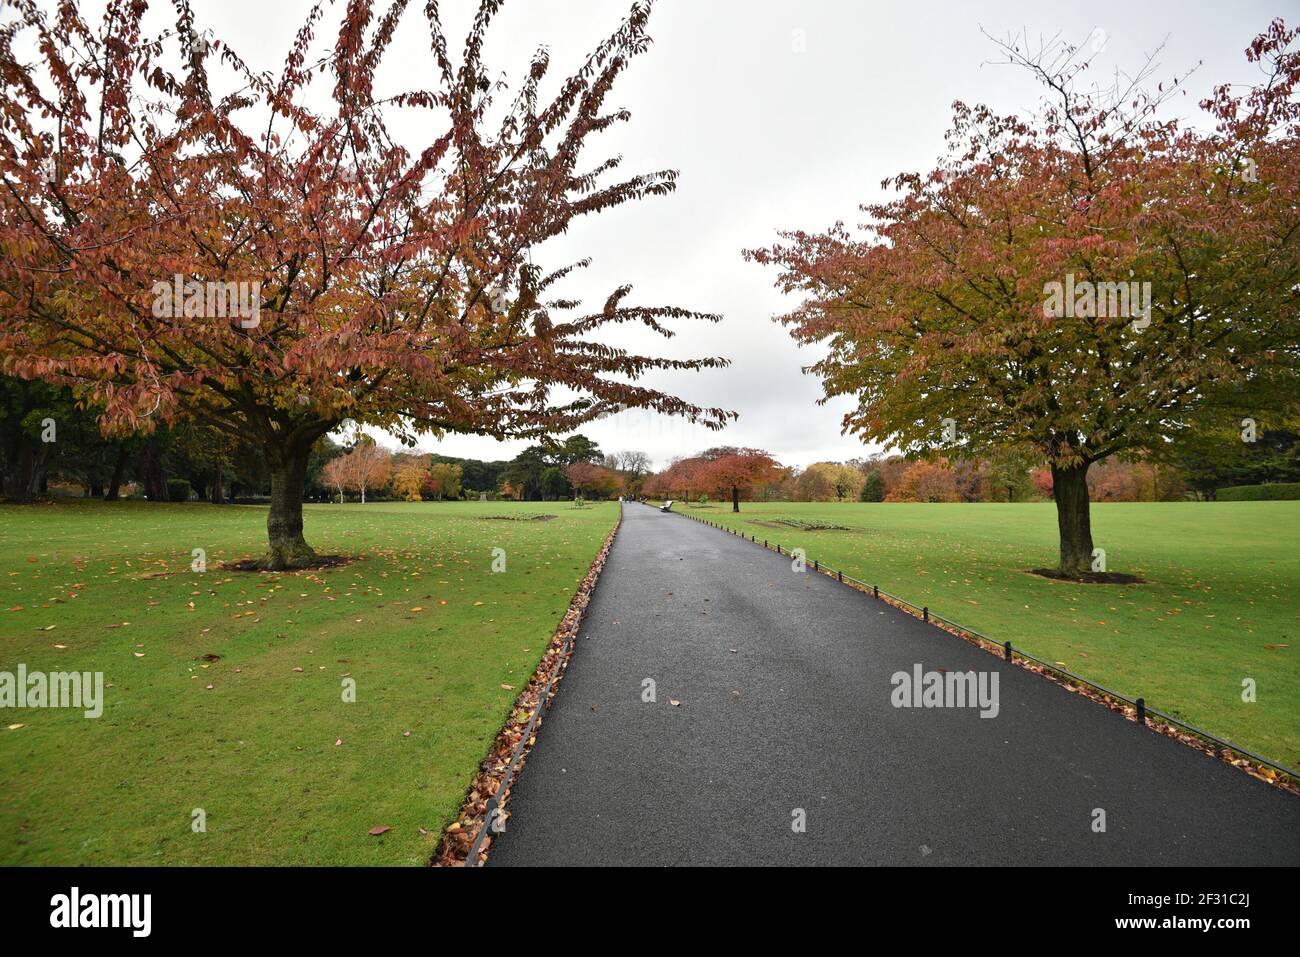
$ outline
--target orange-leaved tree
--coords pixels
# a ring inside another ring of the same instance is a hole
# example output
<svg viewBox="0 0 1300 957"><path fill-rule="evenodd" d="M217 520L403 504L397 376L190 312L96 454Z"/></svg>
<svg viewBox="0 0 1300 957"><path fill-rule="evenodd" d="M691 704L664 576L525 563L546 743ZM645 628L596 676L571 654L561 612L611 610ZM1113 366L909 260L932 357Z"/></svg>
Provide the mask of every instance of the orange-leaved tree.
<svg viewBox="0 0 1300 957"><path fill-rule="evenodd" d="M721 447L705 451L701 456L704 462L696 476L697 485L699 489L717 498L732 498L734 511L739 511L739 501L752 499L755 487L775 480L780 475L781 466L771 455L762 450L749 448Z"/></svg>
<svg viewBox="0 0 1300 957"><path fill-rule="evenodd" d="M637 322L668 336L670 319L717 319L676 306L632 306L622 285L591 311L560 294L557 283L589 260L543 268L540 247L586 215L674 189L674 170L619 176L617 157L584 165L579 158L595 136L629 117L606 103L616 79L648 46L649 3L641 2L548 98L540 95L551 64L544 47L533 56L512 96L482 60L484 42L501 2L481 0L461 52L450 49L436 4L347 2L332 42L318 44L327 6L313 4L277 73L256 71L220 38L200 30L190 0L174 0L170 28L148 33L145 0L109 0L97 24L69 0L47 15L31 0L16 0L0 38L0 357L2 373L70 385L81 400L100 409L105 427L140 431L188 417L260 446L272 470L266 568L303 567L316 559L303 534L302 495L311 445L347 420L388 430L408 445L419 435L461 431L504 437L549 437L626 407L645 407L720 428L731 416L637 384L648 370L719 368L719 358L672 359L634 354L607 341L608 326ZM428 60L387 75L429 75L432 87L380 92L374 81L399 27L427 35ZM395 133L397 117L422 140L407 144Z"/></svg>
<svg viewBox="0 0 1300 957"><path fill-rule="evenodd" d="M1146 92L1151 67L1111 87L1085 87L1087 52L1053 45L1027 53L1022 42L1004 45L1009 60L1034 71L1047 95L1043 111L1026 120L956 104L948 159L931 172L900 175L884 182L902 193L896 200L865 206L865 235L838 225L823 233L786 232L784 242L746 255L779 268L778 286L805 299L782 319L797 341L826 343L827 356L813 365L828 398L843 395L857 400L842 421L846 430L911 454L974 457L1021 449L1049 463L1058 516L1060 574L1088 576L1094 557L1087 482L1089 465L1118 453L1158 453L1183 435L1233 426L1243 418L1273 421L1295 415L1300 396L1300 104L1295 95L1300 69L1295 33L1278 20L1250 45L1246 57L1261 68L1262 80L1251 90L1219 86L1202 103L1214 129L1185 128L1160 110L1182 81Z"/></svg>

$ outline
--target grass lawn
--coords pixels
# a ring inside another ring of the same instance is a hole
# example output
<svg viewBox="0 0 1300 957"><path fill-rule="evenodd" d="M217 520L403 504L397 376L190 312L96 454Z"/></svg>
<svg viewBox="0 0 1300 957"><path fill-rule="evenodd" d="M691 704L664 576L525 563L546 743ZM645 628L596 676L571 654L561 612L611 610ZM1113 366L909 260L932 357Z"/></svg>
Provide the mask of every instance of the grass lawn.
<svg viewBox="0 0 1300 957"><path fill-rule="evenodd" d="M804 548L808 561L819 560L998 640L1006 641L1116 690L1296 769L1300 764L1300 502L1266 502L1093 504L1094 543L1106 551L1108 571L1135 573L1149 582L1134 586L1066 584L1026 574L1025 569L1056 565L1057 529L1053 504L977 504L743 503L737 516L726 502L702 508L675 503L674 508L786 546ZM846 525L847 530L803 530L779 520ZM1257 681L1257 703L1242 702L1242 679Z"/></svg>
<svg viewBox="0 0 1300 957"><path fill-rule="evenodd" d="M352 565L316 572L260 574L221 571L221 562L259 555L265 544L265 509L233 506L79 503L0 508L0 671L103 671L106 705L98 720L68 709L5 709L0 716L0 864L424 864L459 806L474 771L536 664L593 557L616 520L618 504L472 502L307 506L307 538L319 552L360 556ZM190 571L193 548L207 550L207 573ZM356 680L356 703L342 700L345 676ZM496 547L505 549L506 572L490 570ZM190 829L195 808L206 813L206 833ZM490 519L539 515L557 516L547 521ZM381 824L392 829L378 837L367 832Z"/></svg>

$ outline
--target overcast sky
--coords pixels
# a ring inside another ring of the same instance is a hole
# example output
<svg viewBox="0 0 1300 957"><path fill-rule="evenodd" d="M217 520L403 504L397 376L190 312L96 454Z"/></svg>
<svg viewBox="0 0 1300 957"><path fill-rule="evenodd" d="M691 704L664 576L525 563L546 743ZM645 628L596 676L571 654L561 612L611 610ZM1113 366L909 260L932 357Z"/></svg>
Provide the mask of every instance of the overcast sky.
<svg viewBox="0 0 1300 957"><path fill-rule="evenodd" d="M670 356L721 355L733 360L728 370L662 375L648 381L703 405L739 411L739 421L720 434L631 411L582 429L606 450L643 449L660 467L671 458L717 444L764 447L787 465L856 457L869 450L839 431L844 403L817 406L820 383L800 370L817 356L796 346L770 317L790 307L772 287L772 270L743 261L740 250L770 244L782 228L822 229L838 219L859 223L858 205L881 198L880 180L901 171L931 169L943 148L953 100L988 103L1001 113L1033 109L1040 92L1022 71L996 64L998 51L980 29L1000 38L1020 31L1082 43L1104 42L1096 67L1135 71L1166 37L1160 80L1200 64L1178 111L1193 117L1197 102L1216 82L1251 82L1257 74L1241 54L1251 38L1284 11L1282 3L1219 2L853 2L845 0L660 0L650 23L654 45L617 83L610 104L630 108L633 120L593 141L588 161L622 153L625 173L675 167L681 173L677 191L589 218L541 257L550 266L591 254L593 267L566 289L593 303L627 281L639 303L678 305L726 316L718 326L685 323L672 341L638 333L618 341ZM492 70L518 77L533 49L545 43L552 52L552 81L560 81L627 11L624 0L512 0L496 21L485 51ZM278 70L307 0L195 0L202 21L253 65ZM390 63L404 87L434 85L419 3L414 3ZM445 454L494 459L511 457L524 445L471 436L450 436L422 447ZM450 37L463 38L474 0L443 0Z"/></svg>

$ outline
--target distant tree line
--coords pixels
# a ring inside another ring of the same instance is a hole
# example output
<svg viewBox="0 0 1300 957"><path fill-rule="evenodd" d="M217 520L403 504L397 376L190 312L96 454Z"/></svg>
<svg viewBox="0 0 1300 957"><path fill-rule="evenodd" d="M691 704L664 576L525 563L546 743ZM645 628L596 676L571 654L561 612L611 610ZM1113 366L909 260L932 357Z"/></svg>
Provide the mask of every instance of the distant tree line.
<svg viewBox="0 0 1300 957"><path fill-rule="evenodd" d="M158 426L151 434L107 435L101 431L99 411L79 405L68 388L0 375L0 498L17 504L55 495L117 500L130 497L159 501L208 501L216 504L267 500L271 491L271 471L260 445L193 422ZM349 446L325 435L310 448L304 500L318 502L349 500L441 500L485 497L539 500L575 497L608 498L637 493L652 464L644 451L604 453L596 443L580 433L559 441L531 446L512 459L489 461L385 447L364 435Z"/></svg>
<svg viewBox="0 0 1300 957"><path fill-rule="evenodd" d="M817 462L803 468L784 466L762 450L719 447L676 459L644 480L643 488L650 496L690 501L728 499L734 486L742 500L769 501L955 502L1023 502L1053 498L1052 470L1032 454L1011 449L980 459L953 457L916 458L895 454L882 454L836 462ZM1223 488L1300 482L1300 435L1284 430L1262 432L1254 443L1245 443L1235 434L1173 452L1161 460L1151 456L1129 459L1112 456L1095 463L1087 477L1090 499L1098 502L1174 501L1188 499L1214 500Z"/></svg>
<svg viewBox="0 0 1300 957"><path fill-rule="evenodd" d="M692 501L737 499L748 501L1024 502L1053 497L1053 472L1031 453L1008 450L983 458L919 458L882 454L797 468L784 465L761 449L721 446L674 459L657 473L643 451L606 452L581 432L558 441L529 446L510 460L489 461L384 447L365 436L350 448L326 435L312 446L306 477L307 501L442 500L485 496L535 501L580 497L596 499L643 495ZM54 494L108 499L136 497L157 501L198 499L215 503L264 500L270 494L271 472L260 446L192 422L157 428L151 435L104 435L96 411L79 406L67 388L0 376L0 493L9 502L24 502ZM1263 430L1248 443L1235 431L1185 442L1163 456L1107 457L1090 468L1087 481L1090 499L1099 502L1215 499L1224 488L1300 482L1300 434L1284 429Z"/></svg>

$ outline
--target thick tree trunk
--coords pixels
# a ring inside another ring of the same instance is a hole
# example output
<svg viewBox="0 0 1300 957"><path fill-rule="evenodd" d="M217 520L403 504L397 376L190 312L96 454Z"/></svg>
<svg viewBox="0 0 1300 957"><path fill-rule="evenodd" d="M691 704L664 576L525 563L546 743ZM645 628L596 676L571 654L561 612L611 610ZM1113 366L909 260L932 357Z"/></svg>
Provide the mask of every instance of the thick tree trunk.
<svg viewBox="0 0 1300 957"><path fill-rule="evenodd" d="M740 512L738 487L733 485L731 490L732 494L732 508L733 512Z"/></svg>
<svg viewBox="0 0 1300 957"><path fill-rule="evenodd" d="M12 474L6 476L7 495L13 502L26 503L31 501L31 489L35 466L35 455L30 442L22 436L15 444L15 453L12 458L14 465Z"/></svg>
<svg viewBox="0 0 1300 957"><path fill-rule="evenodd" d="M267 570L283 570L307 566L316 560L316 554L303 537L302 505L309 454L309 449L279 449L268 455L271 466L271 499L267 522L268 534L268 553L262 563Z"/></svg>
<svg viewBox="0 0 1300 957"><path fill-rule="evenodd" d="M32 480L35 464L35 456L30 443L25 437L19 437L14 443L10 460L12 464L12 471L4 476L5 490L6 496L12 501L22 503L30 501Z"/></svg>
<svg viewBox="0 0 1300 957"><path fill-rule="evenodd" d="M224 474L224 463L219 460L214 464L214 471L212 480L211 503L215 505L219 505L224 504L223 486Z"/></svg>
<svg viewBox="0 0 1300 957"><path fill-rule="evenodd" d="M48 487L47 468L51 445L47 443L34 444L26 443L20 458L20 473L23 477L25 486L18 501L30 502L39 496L47 493Z"/></svg>
<svg viewBox="0 0 1300 957"><path fill-rule="evenodd" d="M162 465L161 452L155 438L151 438L142 449L139 464L140 477L146 497L152 502L164 502L168 501L166 476Z"/></svg>
<svg viewBox="0 0 1300 957"><path fill-rule="evenodd" d="M1057 506L1060 543L1060 571L1072 577L1078 577L1091 570L1093 547L1090 525L1090 507L1089 494L1086 480L1088 464L1067 468L1052 467L1054 498Z"/></svg>
<svg viewBox="0 0 1300 957"><path fill-rule="evenodd" d="M124 477L128 456L128 452L124 444L118 451L113 473L106 496L106 501L119 501L120 489Z"/></svg>

